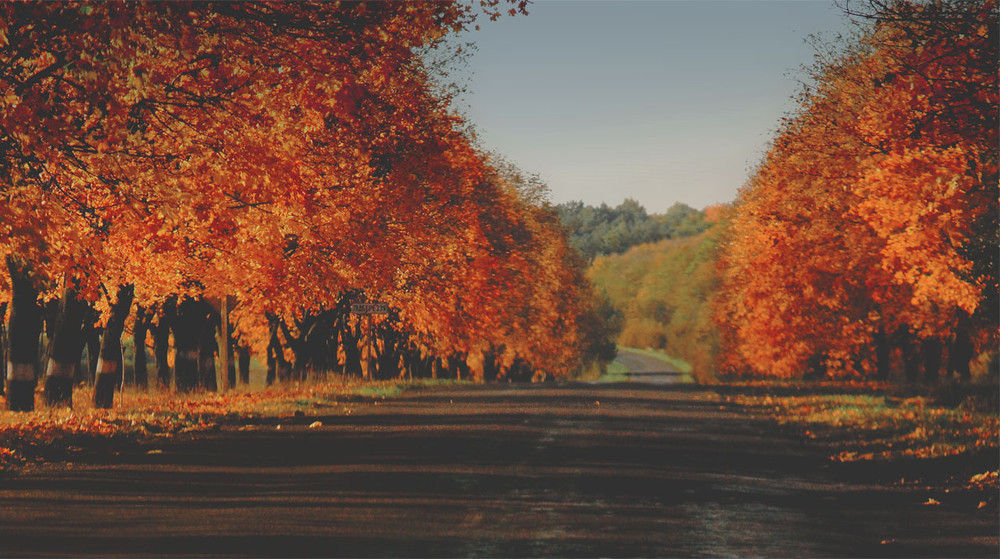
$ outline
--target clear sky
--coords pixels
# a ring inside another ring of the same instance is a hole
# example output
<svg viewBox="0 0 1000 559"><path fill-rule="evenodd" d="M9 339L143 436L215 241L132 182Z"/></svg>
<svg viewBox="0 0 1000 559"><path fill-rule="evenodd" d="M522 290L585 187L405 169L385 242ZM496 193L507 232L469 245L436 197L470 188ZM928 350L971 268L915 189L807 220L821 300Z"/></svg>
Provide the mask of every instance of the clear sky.
<svg viewBox="0 0 1000 559"><path fill-rule="evenodd" d="M650 213L661 213L677 201L696 207L733 200L749 171L760 159L781 117L793 108L802 66L812 63L814 48L804 41L813 33L831 39L851 26L840 10L829 1L714 1L622 0L616 1L536 0L526 15L482 23L482 29L466 36L479 47L468 63L470 75L460 80L469 90L458 105L474 123L484 148L500 153L527 173L537 174L550 185L552 202L581 200L588 204L619 204L624 198L636 198Z"/></svg>

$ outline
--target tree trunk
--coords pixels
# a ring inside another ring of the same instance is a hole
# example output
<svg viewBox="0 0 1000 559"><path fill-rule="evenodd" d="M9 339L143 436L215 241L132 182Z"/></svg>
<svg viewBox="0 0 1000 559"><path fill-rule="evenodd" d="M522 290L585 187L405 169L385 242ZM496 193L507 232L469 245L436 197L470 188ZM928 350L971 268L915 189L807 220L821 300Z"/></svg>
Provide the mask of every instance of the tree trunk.
<svg viewBox="0 0 1000 559"><path fill-rule="evenodd" d="M353 331L347 318L345 316L341 330L341 346L345 354L343 369L343 376L362 376L361 353L359 346L359 336Z"/></svg>
<svg viewBox="0 0 1000 559"><path fill-rule="evenodd" d="M302 321L297 321L296 325L299 332L299 337L293 336L289 328L284 319L276 319L287 346L292 351L293 357L293 361L291 365L291 376L296 380L305 380L309 357L309 355L306 349L305 338L305 330L308 325L312 323L312 317L307 317ZM284 358L278 360L279 364Z"/></svg>
<svg viewBox="0 0 1000 559"><path fill-rule="evenodd" d="M876 360L876 379L880 381L884 381L888 379L890 367L890 360L891 350L888 339L884 331L881 327L876 333L874 337Z"/></svg>
<svg viewBox="0 0 1000 559"><path fill-rule="evenodd" d="M49 343L48 358L44 383L44 396L46 403L50 406L62 405L72 407L72 393L74 381L82 355L85 339L85 323L90 313L90 306L80 298L73 288L66 288L58 304L58 315L52 330L52 337Z"/></svg>
<svg viewBox="0 0 1000 559"><path fill-rule="evenodd" d="M249 348L243 345L239 345L237 348L238 360L238 365L240 384L249 385L250 381L250 367L251 357Z"/></svg>
<svg viewBox="0 0 1000 559"><path fill-rule="evenodd" d="M10 317L7 335L8 354L6 371L7 379L6 390L8 409L12 411L32 411L34 407L34 393L37 375L36 370L39 346L39 340L42 328L42 308L38 301L38 293L32 282L30 270L27 266L21 266L12 258L8 257L7 264L11 279L12 295Z"/></svg>
<svg viewBox="0 0 1000 559"><path fill-rule="evenodd" d="M162 387L169 389L173 386L172 372L169 363L169 340L171 327L176 320L176 298L172 296L165 300L160 306L156 322L149 327L153 338L153 349L158 381Z"/></svg>
<svg viewBox="0 0 1000 559"><path fill-rule="evenodd" d="M268 348L269 357L273 363L273 369L269 371L269 384L274 382L275 378L282 382L287 382L290 378L292 370L292 366L285 357L279 331L280 319L270 315L271 327L271 336Z"/></svg>
<svg viewBox="0 0 1000 559"><path fill-rule="evenodd" d="M7 346L6 319L6 314L8 306L7 301L3 303L0 303L0 363L6 368L7 358L7 354L6 350ZM6 370L3 370L4 374L0 374L0 395L5 395L6 375Z"/></svg>
<svg viewBox="0 0 1000 559"><path fill-rule="evenodd" d="M133 359L135 384L145 390L148 385L148 374L146 352L146 341L150 323L150 312L145 307L138 305L136 311L133 332L134 360Z"/></svg>
<svg viewBox="0 0 1000 559"><path fill-rule="evenodd" d="M95 324L99 318L96 311L92 309L88 322L85 334L85 341L88 357L86 376L87 383L94 383L96 379L98 364L100 360L100 348L103 329Z"/></svg>
<svg viewBox="0 0 1000 559"><path fill-rule="evenodd" d="M217 317L208 304L202 304L202 311L205 317L199 338L198 349L199 381L200 386L210 391L217 391L217 376L215 364L215 354L219 349L216 340L216 331L218 323Z"/></svg>
<svg viewBox="0 0 1000 559"><path fill-rule="evenodd" d="M949 346L948 357L948 365L949 373L958 373L960 380L967 382L971 380L971 376L970 363L973 357L974 347L967 330L961 329L956 332L955 338Z"/></svg>
<svg viewBox="0 0 1000 559"><path fill-rule="evenodd" d="M197 388L199 381L199 343L207 316L200 301L192 299L185 299L176 306L176 319L172 322L171 327L174 337L175 358L174 363L174 376L177 390L183 392L189 392Z"/></svg>
<svg viewBox="0 0 1000 559"><path fill-rule="evenodd" d="M922 341L922 350L924 358L924 382L927 384L933 384L937 382L939 378L940 369L942 364L942 352L943 346L942 341L938 338L929 338Z"/></svg>
<svg viewBox="0 0 1000 559"><path fill-rule="evenodd" d="M233 357L234 340L231 325L229 321L229 297L224 297L221 304L219 340L222 344L219 354L225 378L225 390L231 390L236 387L237 372Z"/></svg>
<svg viewBox="0 0 1000 559"><path fill-rule="evenodd" d="M101 344L100 355L94 390L94 405L99 408L112 408L115 390L121 385L123 378L123 361L121 340L134 295L134 287L130 284L119 286L116 300L111 309L111 314L105 326Z"/></svg>

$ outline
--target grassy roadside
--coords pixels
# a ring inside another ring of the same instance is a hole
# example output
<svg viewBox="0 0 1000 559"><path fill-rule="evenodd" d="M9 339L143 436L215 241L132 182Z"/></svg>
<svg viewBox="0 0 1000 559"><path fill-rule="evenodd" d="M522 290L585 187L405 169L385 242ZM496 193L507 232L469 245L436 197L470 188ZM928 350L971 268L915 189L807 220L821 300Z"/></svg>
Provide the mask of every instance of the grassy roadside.
<svg viewBox="0 0 1000 559"><path fill-rule="evenodd" d="M81 449L91 445L101 446L106 440L136 441L191 432L206 431L263 417L285 417L320 412L325 415L350 415L357 405L398 396L407 390L459 382L452 380L381 381L373 382L334 377L324 381L272 386L262 390L241 388L223 394L202 392L183 395L161 390L140 391L131 386L116 395L115 408L108 410L94 408L89 387L78 387L73 396L73 408L40 408L26 413L6 411L6 402L0 397L0 452L0 470L18 469L27 465L64 458L75 449ZM36 402L42 402L41 394L36 394Z"/></svg>
<svg viewBox="0 0 1000 559"><path fill-rule="evenodd" d="M971 387L958 396L954 393L923 395L908 394L906 390L886 385L863 386L858 383L817 383L813 385L792 385L787 383L716 385L726 402L757 416L765 416L809 441L827 448L833 463L925 465L928 472L939 466L946 469L938 473L945 477L955 477L960 483L994 491L1000 489L997 466L1000 431L995 399L990 396L990 387ZM946 471L956 465L979 464L980 471Z"/></svg>

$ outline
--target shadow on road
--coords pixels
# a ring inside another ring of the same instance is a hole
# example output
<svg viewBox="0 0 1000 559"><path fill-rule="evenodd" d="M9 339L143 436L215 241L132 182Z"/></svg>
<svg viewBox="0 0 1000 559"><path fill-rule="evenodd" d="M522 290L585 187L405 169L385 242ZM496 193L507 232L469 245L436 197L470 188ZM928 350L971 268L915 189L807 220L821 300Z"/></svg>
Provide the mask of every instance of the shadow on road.
<svg viewBox="0 0 1000 559"><path fill-rule="evenodd" d="M205 556L631 556L996 556L997 518L958 508L921 506L927 496L909 489L839 478L829 468L825 453L723 404L715 393L703 389L626 383L618 385L503 385L426 389L391 400L355 406L350 416L321 409L303 418L272 418L229 427L220 432L114 447L102 454L84 454L73 464L57 464L0 481L0 555Z"/></svg>

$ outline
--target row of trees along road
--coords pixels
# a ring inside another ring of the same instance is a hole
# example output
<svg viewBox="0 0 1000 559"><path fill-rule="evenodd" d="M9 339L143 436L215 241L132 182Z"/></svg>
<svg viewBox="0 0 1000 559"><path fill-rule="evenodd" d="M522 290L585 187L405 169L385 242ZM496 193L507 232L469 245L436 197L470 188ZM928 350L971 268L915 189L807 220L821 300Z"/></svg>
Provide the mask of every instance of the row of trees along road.
<svg viewBox="0 0 1000 559"><path fill-rule="evenodd" d="M813 85L801 94L801 108L784 122L765 159L736 202L729 238L722 251L719 325L723 334L722 370L788 377L803 374L856 375L885 379L891 370L903 370L907 379L935 380L943 367L969 377L969 361L977 351L996 350L998 327L998 94L998 13L996 0L942 0L924 3L871 1L852 14L870 22L864 35L843 54L817 67Z"/></svg>
<svg viewBox="0 0 1000 559"><path fill-rule="evenodd" d="M93 395L98 406L110 407L122 374L121 337L131 330L140 349L151 339L161 381L184 391L215 383L209 367L214 354L219 302L232 303L232 340L244 366L250 353L268 361L271 379L334 371L361 374L363 360L381 377L401 373L467 375L478 379L561 374L579 365L591 348L599 346L589 288L551 208L530 201L517 174L499 170L472 147L420 54L438 47L447 35L474 25L477 17L523 12L525 3L486 0L476 7L463 2L285 3L128 2L6 3L0 9L0 164L4 178L0 211L0 254L7 274L0 275L0 300L6 313L6 393L9 409L30 411L39 375L48 404L68 404L87 333L102 333ZM373 341L349 305L367 300L388 303L392 314L376 320ZM146 382L144 362L136 364L136 380ZM172 346L173 370L165 366Z"/></svg>

